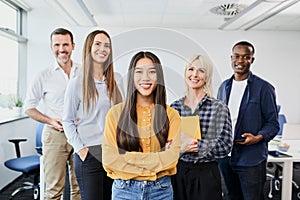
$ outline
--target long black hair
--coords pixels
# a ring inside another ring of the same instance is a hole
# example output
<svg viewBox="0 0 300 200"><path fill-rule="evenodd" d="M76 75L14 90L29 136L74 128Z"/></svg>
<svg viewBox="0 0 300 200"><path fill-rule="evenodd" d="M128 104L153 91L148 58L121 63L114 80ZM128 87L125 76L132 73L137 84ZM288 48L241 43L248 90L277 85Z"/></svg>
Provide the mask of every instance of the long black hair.
<svg viewBox="0 0 300 200"><path fill-rule="evenodd" d="M128 73L127 96L125 100L124 107L119 120L116 132L116 137L118 146L121 151L142 151L142 147L140 145L140 139L137 126L137 113L136 109L137 97L137 92L134 83L134 70L138 61L143 58L148 58L152 60L155 66L157 75L157 86L153 92L153 95L152 95L155 107L154 110L155 110L153 123L154 127L154 131L162 149L164 148L167 141L169 128L169 121L166 110L166 92L164 80L163 72L160 60L157 56L150 52L143 52L143 51L134 55L130 63Z"/></svg>

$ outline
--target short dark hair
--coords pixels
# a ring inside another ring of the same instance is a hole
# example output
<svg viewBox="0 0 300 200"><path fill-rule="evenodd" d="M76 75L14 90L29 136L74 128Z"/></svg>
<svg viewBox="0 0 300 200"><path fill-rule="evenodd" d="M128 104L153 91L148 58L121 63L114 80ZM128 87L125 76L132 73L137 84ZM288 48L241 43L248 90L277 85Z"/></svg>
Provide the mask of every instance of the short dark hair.
<svg viewBox="0 0 300 200"><path fill-rule="evenodd" d="M52 41L52 36L55 35L59 35L57 34L64 35L70 35L71 41L73 45L74 43L73 39L73 35L69 30L62 28L58 28L56 29L51 33L50 37L50 41Z"/></svg>
<svg viewBox="0 0 300 200"><path fill-rule="evenodd" d="M239 41L241 42L237 42L232 48L232 52L234 48L239 45L248 46L252 48L253 54L255 53L255 49L253 45L249 42L245 41Z"/></svg>

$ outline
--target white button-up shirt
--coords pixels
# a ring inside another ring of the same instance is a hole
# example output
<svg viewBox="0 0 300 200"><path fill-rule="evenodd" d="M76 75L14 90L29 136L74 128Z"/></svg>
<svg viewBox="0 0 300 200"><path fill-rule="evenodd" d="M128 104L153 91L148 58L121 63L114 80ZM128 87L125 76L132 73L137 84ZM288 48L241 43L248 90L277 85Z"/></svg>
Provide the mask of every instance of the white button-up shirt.
<svg viewBox="0 0 300 200"><path fill-rule="evenodd" d="M43 101L43 106L44 112L42 113L49 117L54 118L62 118L64 102L65 91L69 81L69 77L68 76L59 65L55 61L55 64L48 68L41 71L35 78L31 85L27 91L27 93L24 107L26 111L31 108L37 108L41 101ZM70 74L70 79L77 77L81 72L81 68L79 64L73 63Z"/></svg>

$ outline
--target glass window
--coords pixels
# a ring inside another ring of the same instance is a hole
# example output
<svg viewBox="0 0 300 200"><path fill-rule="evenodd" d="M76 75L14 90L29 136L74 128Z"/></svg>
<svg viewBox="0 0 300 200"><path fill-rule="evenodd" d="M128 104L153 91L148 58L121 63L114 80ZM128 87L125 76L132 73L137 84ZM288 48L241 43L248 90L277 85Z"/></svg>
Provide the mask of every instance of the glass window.
<svg viewBox="0 0 300 200"><path fill-rule="evenodd" d="M18 44L16 41L0 36L0 55L6 55L1 58L1 62L0 69L3 73L0 73L0 95L6 95L4 96L17 94L18 82ZM9 102L8 102L3 99L3 100L4 101L0 102L0 106L4 107L8 107Z"/></svg>
<svg viewBox="0 0 300 200"><path fill-rule="evenodd" d="M19 99L23 100L25 91L21 91L25 83L25 79L18 75L23 74L26 72L26 65L24 65L26 57L26 47L27 39L20 33L25 33L22 21L24 21L26 15L26 11L25 11L11 0L12 1L0 1L0 55L6 55L1 57L0 74L0 122L15 115L13 111L13 107L15 107ZM22 50L22 55L18 54ZM22 63L22 66L19 64Z"/></svg>
<svg viewBox="0 0 300 200"><path fill-rule="evenodd" d="M9 4L3 3L5 2L0 1L0 12L1 10L0 19L0 24L1 28L3 28L11 31L16 33L17 31L17 9L14 8L14 7Z"/></svg>

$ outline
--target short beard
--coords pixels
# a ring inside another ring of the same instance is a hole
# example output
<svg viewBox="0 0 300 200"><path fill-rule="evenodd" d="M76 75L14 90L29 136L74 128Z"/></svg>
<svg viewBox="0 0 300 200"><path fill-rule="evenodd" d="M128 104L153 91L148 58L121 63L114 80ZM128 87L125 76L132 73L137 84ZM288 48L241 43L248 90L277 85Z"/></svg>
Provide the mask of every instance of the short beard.
<svg viewBox="0 0 300 200"><path fill-rule="evenodd" d="M69 62L70 58L69 58L65 60L63 60L57 57L56 59L58 63L66 65L64 64L67 64Z"/></svg>

